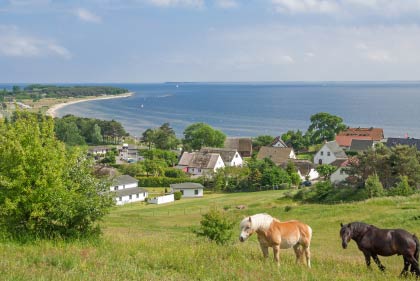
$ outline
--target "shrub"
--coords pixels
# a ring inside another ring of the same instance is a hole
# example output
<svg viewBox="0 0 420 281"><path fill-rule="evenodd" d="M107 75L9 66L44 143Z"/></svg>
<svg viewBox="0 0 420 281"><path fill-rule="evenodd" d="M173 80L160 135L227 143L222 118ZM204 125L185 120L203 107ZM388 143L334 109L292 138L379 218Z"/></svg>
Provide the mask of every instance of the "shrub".
<svg viewBox="0 0 420 281"><path fill-rule="evenodd" d="M287 205L286 207L285 205L284 211L287 212L291 211L293 207L289 205Z"/></svg>
<svg viewBox="0 0 420 281"><path fill-rule="evenodd" d="M379 179L379 177L375 174L368 177L365 183L365 189L367 193L369 198L378 197L384 194L384 190L382 184Z"/></svg>
<svg viewBox="0 0 420 281"><path fill-rule="evenodd" d="M187 181L190 182L194 182L203 184L203 180L201 178L197 179L190 179L186 180L185 178L180 178L160 177L140 177L138 178L139 182L139 186L146 187L168 187L171 185L169 184L183 183Z"/></svg>
<svg viewBox="0 0 420 281"><path fill-rule="evenodd" d="M174 199L176 200L180 200L182 197L182 193L178 191L174 192Z"/></svg>
<svg viewBox="0 0 420 281"><path fill-rule="evenodd" d="M407 176L402 176L401 178L400 176L400 181L395 187L390 189L388 192L389 195L394 196L408 196L414 194L414 189L409 185Z"/></svg>
<svg viewBox="0 0 420 281"><path fill-rule="evenodd" d="M207 213L202 216L202 220L200 222L200 228L193 232L198 236L202 236L207 238L212 241L215 241L217 244L222 245L227 243L230 241L233 234L233 227L234 223L229 220L228 218L223 215L223 213L213 208Z"/></svg>
<svg viewBox="0 0 420 281"><path fill-rule="evenodd" d="M167 168L164 173L165 177L174 178L185 178L187 177L186 173L179 169L171 168Z"/></svg>

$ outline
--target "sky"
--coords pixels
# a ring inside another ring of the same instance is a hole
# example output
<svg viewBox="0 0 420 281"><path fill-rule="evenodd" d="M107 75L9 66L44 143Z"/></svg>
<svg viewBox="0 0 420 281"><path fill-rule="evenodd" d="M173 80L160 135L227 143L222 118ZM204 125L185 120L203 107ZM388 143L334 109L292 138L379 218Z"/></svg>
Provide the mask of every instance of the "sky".
<svg viewBox="0 0 420 281"><path fill-rule="evenodd" d="M154 82L177 81L206 82L310 81L385 81L420 80L420 0L84 0L0 0L0 82L5 83L73 83Z"/></svg>

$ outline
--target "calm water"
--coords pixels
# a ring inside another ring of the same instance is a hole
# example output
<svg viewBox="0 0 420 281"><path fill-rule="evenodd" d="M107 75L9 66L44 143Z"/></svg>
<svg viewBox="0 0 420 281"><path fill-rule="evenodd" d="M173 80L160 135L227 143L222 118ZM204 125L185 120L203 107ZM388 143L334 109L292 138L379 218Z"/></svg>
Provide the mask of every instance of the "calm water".
<svg viewBox="0 0 420 281"><path fill-rule="evenodd" d="M271 84L217 84L183 83L179 84L168 83L164 84L111 84L129 89L136 93L132 97L119 99L91 101L68 106L58 112L59 117L67 114L104 119L114 119L121 122L130 134L138 136L146 129L158 126L168 121L180 136L185 128L193 122L204 122L222 130L229 136L255 136L265 134L278 135L291 129L307 130L311 115L322 111L341 116L347 125L365 127L383 127L387 136L403 136L407 133L413 137L420 137L420 83L293 83Z"/></svg>

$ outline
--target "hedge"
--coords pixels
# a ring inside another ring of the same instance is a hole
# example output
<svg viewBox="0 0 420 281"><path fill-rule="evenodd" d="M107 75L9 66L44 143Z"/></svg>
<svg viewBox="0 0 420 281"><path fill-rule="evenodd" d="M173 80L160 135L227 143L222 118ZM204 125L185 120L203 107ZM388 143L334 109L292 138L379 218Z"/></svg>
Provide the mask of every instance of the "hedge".
<svg viewBox="0 0 420 281"><path fill-rule="evenodd" d="M176 178L164 177L139 177L138 180L138 185L141 187L169 187L171 183L172 184L182 183L187 182L191 182L203 184L203 180L201 178L197 179Z"/></svg>

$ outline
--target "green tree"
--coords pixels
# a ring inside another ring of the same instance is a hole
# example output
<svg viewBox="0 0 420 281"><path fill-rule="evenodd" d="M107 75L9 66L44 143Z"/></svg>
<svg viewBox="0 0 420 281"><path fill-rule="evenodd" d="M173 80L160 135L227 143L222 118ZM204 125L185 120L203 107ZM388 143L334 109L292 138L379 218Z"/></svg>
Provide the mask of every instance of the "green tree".
<svg viewBox="0 0 420 281"><path fill-rule="evenodd" d="M152 149L150 150L142 150L140 151L140 155L144 156L145 159L152 160L161 160L165 161L167 166L169 167L173 167L178 161L178 155L174 152L165 150L157 149Z"/></svg>
<svg viewBox="0 0 420 281"><path fill-rule="evenodd" d="M164 150L176 149L178 145L180 142L177 138L174 130L171 128L169 123L164 123L162 126L155 130L154 137L154 143L156 148Z"/></svg>
<svg viewBox="0 0 420 281"><path fill-rule="evenodd" d="M184 132L184 137L183 144L185 150L198 150L204 147L223 147L226 136L223 132L214 129L210 126L204 123L196 123L187 127Z"/></svg>
<svg viewBox="0 0 420 281"><path fill-rule="evenodd" d="M282 135L281 138L289 147L293 147L294 150L299 151L300 151L308 147L309 143L308 137L303 134L302 131L298 130L296 132L292 130L289 130L289 131Z"/></svg>
<svg viewBox="0 0 420 281"><path fill-rule="evenodd" d="M233 234L233 229L234 223L227 218L222 212L217 210L213 208L207 213L202 216L202 220L200 222L200 227L198 230L194 231L197 236L202 236L207 238L210 240L215 242L220 245L226 244L230 241Z"/></svg>
<svg viewBox="0 0 420 281"><path fill-rule="evenodd" d="M154 130L150 128L143 132L142 136L143 142L144 142L148 145L149 149L150 150L155 141L155 132Z"/></svg>
<svg viewBox="0 0 420 281"><path fill-rule="evenodd" d="M343 122L343 118L323 112L316 114L312 115L310 119L311 123L308 129L311 136L311 140L312 144L319 144L325 141L330 141L334 140L337 133L346 129L346 125Z"/></svg>
<svg viewBox="0 0 420 281"><path fill-rule="evenodd" d="M262 146L266 146L270 145L273 141L274 139L275 138L269 135L262 135L252 139L252 142L253 150L258 151Z"/></svg>
<svg viewBox="0 0 420 281"><path fill-rule="evenodd" d="M337 168L331 165L327 164L321 164L316 167L316 171L326 180L327 180L331 177L332 173L334 173L335 172Z"/></svg>
<svg viewBox="0 0 420 281"><path fill-rule="evenodd" d="M408 196L414 194L414 189L409 185L408 178L407 176L401 176L400 179L399 183L393 188L390 189L389 192L390 195L403 196Z"/></svg>
<svg viewBox="0 0 420 281"><path fill-rule="evenodd" d="M57 119L55 123L55 132L58 139L64 142L68 145L73 146L80 145L84 145L86 144L85 139L81 136L80 131L76 124L76 123L71 120L61 119Z"/></svg>
<svg viewBox="0 0 420 281"><path fill-rule="evenodd" d="M54 124L51 118L18 112L16 119L8 124L0 124L2 134L0 136L0 160L0 224L3 229L12 236L26 235L32 237L48 238L57 237L81 237L93 234L99 234L97 222L106 214L113 202L109 194L105 192L108 188L106 183L96 180L91 173L92 164L85 156L85 152L75 149L66 150L64 144L56 139L54 132Z"/></svg>
<svg viewBox="0 0 420 281"><path fill-rule="evenodd" d="M166 162L163 160L158 159L156 160L151 160L147 159L141 162L143 168L147 175L151 175L155 177L164 175L165 171L165 170L167 167Z"/></svg>
<svg viewBox="0 0 420 281"><path fill-rule="evenodd" d="M365 189L367 193L369 198L378 197L383 195L384 194L384 190L382 184L379 179L379 177L375 174L369 176L365 183Z"/></svg>
<svg viewBox="0 0 420 281"><path fill-rule="evenodd" d="M92 137L91 135L91 140L92 144L99 144L103 143L103 138L101 133L101 129L98 124L95 124L93 128Z"/></svg>

